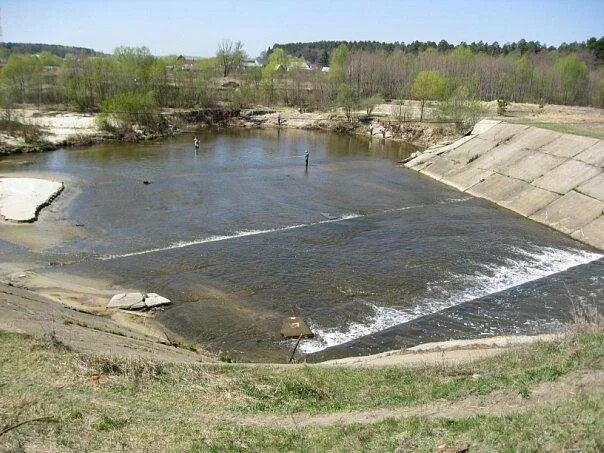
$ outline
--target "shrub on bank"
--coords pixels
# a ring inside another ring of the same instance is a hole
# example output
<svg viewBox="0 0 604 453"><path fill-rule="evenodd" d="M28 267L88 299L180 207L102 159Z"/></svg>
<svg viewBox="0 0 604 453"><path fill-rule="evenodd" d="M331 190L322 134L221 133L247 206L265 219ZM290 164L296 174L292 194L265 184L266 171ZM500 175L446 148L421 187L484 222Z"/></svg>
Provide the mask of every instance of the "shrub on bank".
<svg viewBox="0 0 604 453"><path fill-rule="evenodd" d="M108 99L101 104L101 111L97 121L102 129L112 132L124 132L140 129L144 132L157 132L163 129L164 123L160 115L157 103L152 92L144 94L133 92L122 92Z"/></svg>

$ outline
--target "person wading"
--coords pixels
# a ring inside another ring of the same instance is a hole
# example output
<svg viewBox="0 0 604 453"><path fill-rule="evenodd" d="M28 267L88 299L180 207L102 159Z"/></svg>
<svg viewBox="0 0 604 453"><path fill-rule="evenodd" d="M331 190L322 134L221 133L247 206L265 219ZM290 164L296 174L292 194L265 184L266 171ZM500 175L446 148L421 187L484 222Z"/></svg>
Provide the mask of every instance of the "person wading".
<svg viewBox="0 0 604 453"><path fill-rule="evenodd" d="M308 169L309 163L309 151L310 150L306 149L304 154L305 160L305 168Z"/></svg>
<svg viewBox="0 0 604 453"><path fill-rule="evenodd" d="M195 137L194 140L194 145L195 149L198 149L199 147L199 141L197 137Z"/></svg>

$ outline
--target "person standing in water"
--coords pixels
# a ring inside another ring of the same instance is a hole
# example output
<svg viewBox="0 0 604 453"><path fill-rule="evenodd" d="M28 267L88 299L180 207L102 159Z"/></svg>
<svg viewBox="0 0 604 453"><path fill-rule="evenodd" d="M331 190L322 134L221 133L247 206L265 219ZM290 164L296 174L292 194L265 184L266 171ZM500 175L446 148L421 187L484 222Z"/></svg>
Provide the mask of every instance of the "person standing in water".
<svg viewBox="0 0 604 453"><path fill-rule="evenodd" d="M305 158L305 168L308 169L309 161L309 151L310 150L306 149L304 154Z"/></svg>
<svg viewBox="0 0 604 453"><path fill-rule="evenodd" d="M198 149L199 147L199 141L197 137L195 137L194 140L194 145L195 149Z"/></svg>

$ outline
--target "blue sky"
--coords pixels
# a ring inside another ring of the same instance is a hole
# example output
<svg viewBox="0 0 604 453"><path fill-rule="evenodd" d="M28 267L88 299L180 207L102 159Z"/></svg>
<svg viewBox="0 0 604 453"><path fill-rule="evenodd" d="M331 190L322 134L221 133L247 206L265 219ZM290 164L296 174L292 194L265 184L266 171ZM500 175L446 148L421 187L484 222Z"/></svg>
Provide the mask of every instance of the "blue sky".
<svg viewBox="0 0 604 453"><path fill-rule="evenodd" d="M117 45L148 46L155 55L178 54L205 56L214 54L217 42L222 39L242 40L249 54L254 56L276 42L309 41L326 39L395 41L434 40L444 39L454 43L476 40L507 42L524 38L556 45L564 41L584 40L590 36L604 36L604 1L578 0L533 0L482 1L474 0L444 1L344 0L289 0L209 1L178 0L170 1L148 0L0 0L3 41L52 43L90 47L103 51L112 51Z"/></svg>

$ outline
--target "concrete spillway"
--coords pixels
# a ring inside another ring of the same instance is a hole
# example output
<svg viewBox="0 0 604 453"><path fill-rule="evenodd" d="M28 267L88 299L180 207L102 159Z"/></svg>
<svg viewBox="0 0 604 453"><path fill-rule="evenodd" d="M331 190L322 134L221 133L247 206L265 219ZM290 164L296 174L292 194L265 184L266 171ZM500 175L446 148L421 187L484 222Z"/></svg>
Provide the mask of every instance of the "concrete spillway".
<svg viewBox="0 0 604 453"><path fill-rule="evenodd" d="M602 169L604 162L604 142L598 139L566 134L524 125L512 124L494 120L482 120L474 128L471 134L447 145L430 147L423 154L404 164L408 167L469 194L486 199L567 234L576 239L600 249L604 249L604 176Z"/></svg>

